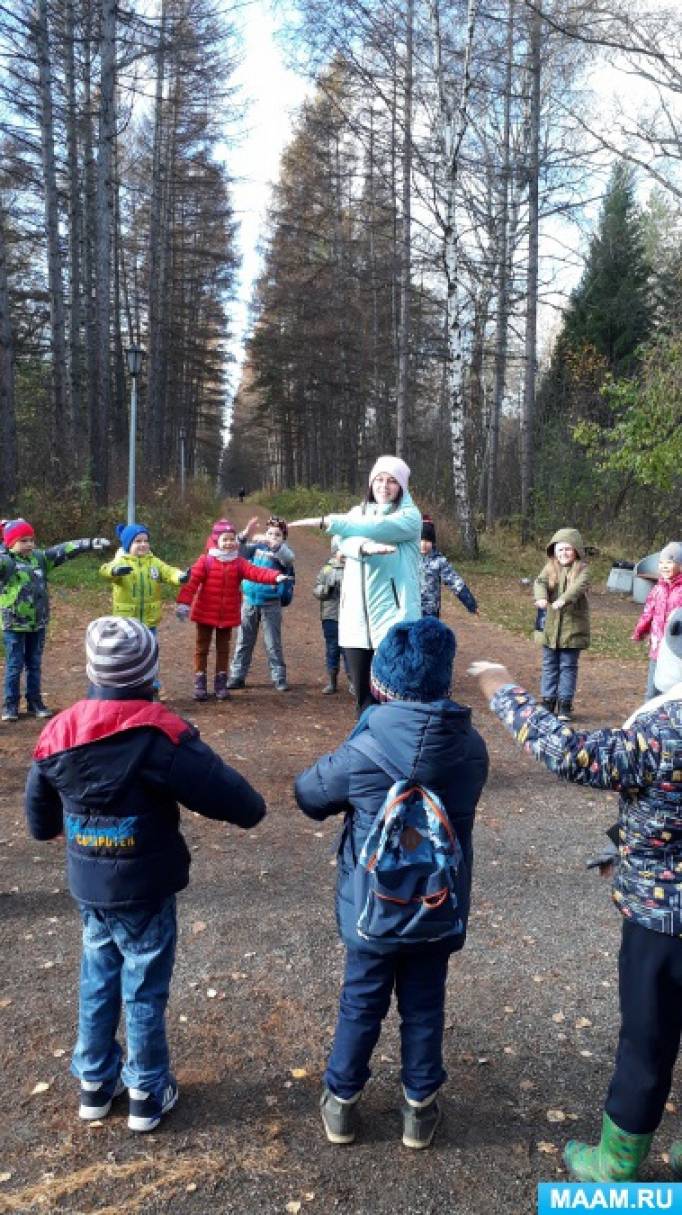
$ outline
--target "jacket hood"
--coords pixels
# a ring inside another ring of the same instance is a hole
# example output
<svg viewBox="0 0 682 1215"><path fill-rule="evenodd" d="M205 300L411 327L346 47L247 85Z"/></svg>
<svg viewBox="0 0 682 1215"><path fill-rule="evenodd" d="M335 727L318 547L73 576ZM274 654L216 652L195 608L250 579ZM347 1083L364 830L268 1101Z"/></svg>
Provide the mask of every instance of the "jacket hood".
<svg viewBox="0 0 682 1215"><path fill-rule="evenodd" d="M562 528L555 533L547 546L546 550L548 557L552 557L554 546L558 543L566 543L571 545L576 551L579 559L583 559L585 548L581 534L577 529L571 528Z"/></svg>
<svg viewBox="0 0 682 1215"><path fill-rule="evenodd" d="M451 773L466 759L472 748L471 710L447 698L426 703L391 701L371 710L368 716L368 730L393 764L404 772L404 778L435 787L448 782Z"/></svg>

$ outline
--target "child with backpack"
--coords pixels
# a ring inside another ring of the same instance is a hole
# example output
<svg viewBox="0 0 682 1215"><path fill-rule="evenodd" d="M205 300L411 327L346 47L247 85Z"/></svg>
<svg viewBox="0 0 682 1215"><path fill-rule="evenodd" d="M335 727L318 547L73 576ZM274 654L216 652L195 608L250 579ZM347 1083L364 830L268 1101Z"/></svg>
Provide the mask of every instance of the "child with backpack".
<svg viewBox="0 0 682 1215"><path fill-rule="evenodd" d="M227 686L228 690L244 689L260 625L263 625L263 640L271 676L277 692L287 692L289 688L282 644L282 608L289 605L292 599L295 578L294 567L294 552L287 545L288 526L285 520L276 516L268 518L264 535L255 534L259 523L255 517L250 520L245 530L238 535L241 554L257 566L273 570L287 577L277 586L268 586L245 578L242 585L243 597L240 628L236 649Z"/></svg>
<svg viewBox="0 0 682 1215"><path fill-rule="evenodd" d="M216 661L214 689L217 701L229 700L227 685L231 632L240 625L242 603L241 584L247 578L255 584L274 586L286 581L286 575L253 563L240 556L235 528L228 519L220 519L214 523L206 543L206 550L191 567L189 580L181 589L177 597L176 615L183 621L189 618L196 624L194 699L204 703L208 698L207 676L208 658L212 636L215 630Z"/></svg>
<svg viewBox="0 0 682 1215"><path fill-rule="evenodd" d="M464 946L469 908L472 865L472 828L477 804L488 773L486 744L471 724L471 710L448 698L456 645L453 632L433 617L392 625L373 656L370 687L378 704L369 707L343 744L297 777L294 792L303 813L318 821L343 812L346 818L338 852L336 907L339 931L346 948L345 975L334 1042L325 1073L320 1109L328 1141L343 1145L354 1141L356 1106L370 1073L369 1062L395 989L401 1025L403 1144L415 1149L429 1147L441 1116L437 1093L446 1078L442 1057L445 989L450 955Z"/></svg>
<svg viewBox="0 0 682 1215"><path fill-rule="evenodd" d="M176 894L188 885L191 856L179 827L178 802L197 814L245 828L255 827L265 814L265 802L249 783L201 740L196 728L153 700L159 652L155 636L139 620L108 616L92 621L85 634L89 695L58 715L40 735L26 785L26 810L31 837L47 841L65 833L69 886L84 921L78 1032L71 1070L81 1083L79 1116L86 1121L105 1118L116 1098L128 1088L130 1130L152 1132L178 1101L178 1085L171 1071L165 1016L176 951ZM116 1036L122 1004L126 1018L127 1054L125 1062Z"/></svg>
<svg viewBox="0 0 682 1215"><path fill-rule="evenodd" d="M39 719L50 718L53 711L46 706L42 698L42 660L49 614L48 579L51 571L68 560L90 551L101 552L110 546L109 540L101 537L79 539L60 543L43 550L35 548L35 531L31 524L22 518L4 521L0 551L0 614L2 623L5 658L4 699L1 721L14 723L18 720L22 670L26 669L26 694L27 712Z"/></svg>
<svg viewBox="0 0 682 1215"><path fill-rule="evenodd" d="M682 907L680 897L680 872L682 868L682 607L670 615L656 668L656 684L663 694L642 704L621 728L576 732L541 707L501 664L478 662L470 668L491 708L522 747L558 778L591 788L619 791L619 858L613 872L613 899L623 918L618 968L621 1027L613 1074L603 1110L601 1136L596 1146L569 1140L563 1156L571 1176L579 1181L636 1181L664 1112L679 1049L682 1020ZM675 1174L682 1178L682 1141L672 1146L670 1160ZM605 868L613 858L606 856L594 862Z"/></svg>

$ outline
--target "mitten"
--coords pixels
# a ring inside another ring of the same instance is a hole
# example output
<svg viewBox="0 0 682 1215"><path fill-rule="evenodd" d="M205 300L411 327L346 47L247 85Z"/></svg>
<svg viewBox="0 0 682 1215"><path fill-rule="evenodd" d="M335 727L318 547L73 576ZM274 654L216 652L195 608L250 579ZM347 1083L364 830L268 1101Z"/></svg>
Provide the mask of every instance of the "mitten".
<svg viewBox="0 0 682 1215"><path fill-rule="evenodd" d="M191 567L185 570L181 575L178 580L180 585L186 584L189 580L191 573Z"/></svg>
<svg viewBox="0 0 682 1215"><path fill-rule="evenodd" d="M190 614L190 606L186 604L177 604L175 610L176 618L183 623L188 621Z"/></svg>
<svg viewBox="0 0 682 1215"><path fill-rule="evenodd" d="M111 545L109 539L102 537L96 537L91 539L91 550L99 552L108 549Z"/></svg>
<svg viewBox="0 0 682 1215"><path fill-rule="evenodd" d="M133 567L129 565L121 564L111 567L111 575L114 577L121 577L133 572Z"/></svg>

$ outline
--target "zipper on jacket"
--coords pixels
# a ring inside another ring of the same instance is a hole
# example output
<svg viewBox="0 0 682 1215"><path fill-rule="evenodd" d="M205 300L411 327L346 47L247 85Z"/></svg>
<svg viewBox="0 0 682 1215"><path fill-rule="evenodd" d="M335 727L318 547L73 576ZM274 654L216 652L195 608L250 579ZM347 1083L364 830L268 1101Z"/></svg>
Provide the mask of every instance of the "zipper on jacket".
<svg viewBox="0 0 682 1215"><path fill-rule="evenodd" d="M394 598L396 607L398 608L400 607L400 603L394 579L391 579L391 586L393 593Z"/></svg>

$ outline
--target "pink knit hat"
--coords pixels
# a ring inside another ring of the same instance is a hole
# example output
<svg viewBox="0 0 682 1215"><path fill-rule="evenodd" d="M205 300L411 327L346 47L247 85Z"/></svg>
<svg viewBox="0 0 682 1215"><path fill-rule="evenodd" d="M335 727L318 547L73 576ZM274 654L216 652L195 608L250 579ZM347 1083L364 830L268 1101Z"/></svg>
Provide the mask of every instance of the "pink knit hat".
<svg viewBox="0 0 682 1215"><path fill-rule="evenodd" d="M212 525L211 532L211 538L217 542L220 535L227 532L234 534L236 534L236 530L234 525L228 520L224 518L218 520Z"/></svg>
<svg viewBox="0 0 682 1215"><path fill-rule="evenodd" d="M369 477L369 485L371 486L373 481L376 476L382 473L387 474L395 479L399 484L404 493L407 491L408 482L410 474L410 469L406 463L398 457L387 455L383 455L378 458L371 471Z"/></svg>

